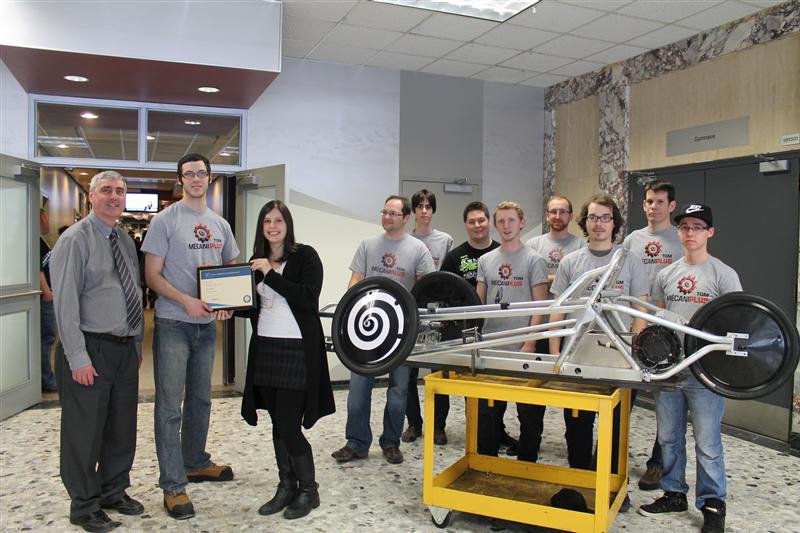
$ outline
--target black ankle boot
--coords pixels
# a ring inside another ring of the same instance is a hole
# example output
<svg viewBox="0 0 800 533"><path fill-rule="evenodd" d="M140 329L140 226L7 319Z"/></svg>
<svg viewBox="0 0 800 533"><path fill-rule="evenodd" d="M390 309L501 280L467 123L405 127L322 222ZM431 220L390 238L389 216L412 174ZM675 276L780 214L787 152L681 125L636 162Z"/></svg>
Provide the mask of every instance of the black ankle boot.
<svg viewBox="0 0 800 533"><path fill-rule="evenodd" d="M293 470L299 482L299 488L298 495L286 509L284 513L284 518L289 519L295 519L303 517L309 514L312 509L319 507L320 501L318 490L318 485L315 480L315 473L313 456L311 452L302 456L296 457L292 457Z"/></svg>
<svg viewBox="0 0 800 533"><path fill-rule="evenodd" d="M297 480L292 469L292 465L290 456L286 447L282 440L277 439L273 439L274 446L280 482L279 482L275 496L270 500L259 508L258 512L262 515L270 515L279 512L291 504L297 495L298 491Z"/></svg>

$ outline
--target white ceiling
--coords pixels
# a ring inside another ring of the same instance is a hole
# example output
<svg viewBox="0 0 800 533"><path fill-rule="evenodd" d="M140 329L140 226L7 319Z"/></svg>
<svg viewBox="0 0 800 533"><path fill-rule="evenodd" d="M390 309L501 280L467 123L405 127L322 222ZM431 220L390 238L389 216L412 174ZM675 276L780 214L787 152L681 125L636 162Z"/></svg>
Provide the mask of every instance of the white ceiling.
<svg viewBox="0 0 800 533"><path fill-rule="evenodd" d="M283 0L283 56L287 57L424 72L541 87L545 87L679 40L782 2L770 0L545 0L535 6L535 13L528 9L503 23L361 0Z"/></svg>

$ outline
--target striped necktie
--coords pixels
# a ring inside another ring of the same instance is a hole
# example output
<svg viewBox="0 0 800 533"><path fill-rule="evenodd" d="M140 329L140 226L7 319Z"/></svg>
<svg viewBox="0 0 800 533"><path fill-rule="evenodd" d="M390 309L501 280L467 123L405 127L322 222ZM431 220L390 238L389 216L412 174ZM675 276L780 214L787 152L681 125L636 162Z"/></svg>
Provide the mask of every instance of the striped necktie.
<svg viewBox="0 0 800 533"><path fill-rule="evenodd" d="M141 295L136 287L118 244L118 236L115 230L111 231L109 238L116 268L124 291L128 324L131 332L135 332L143 320L143 312L142 308Z"/></svg>

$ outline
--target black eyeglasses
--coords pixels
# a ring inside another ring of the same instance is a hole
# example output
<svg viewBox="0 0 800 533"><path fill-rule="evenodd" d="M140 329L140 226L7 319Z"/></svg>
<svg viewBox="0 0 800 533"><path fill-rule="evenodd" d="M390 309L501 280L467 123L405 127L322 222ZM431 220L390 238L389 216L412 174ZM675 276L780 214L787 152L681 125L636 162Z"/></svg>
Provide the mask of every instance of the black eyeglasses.
<svg viewBox="0 0 800 533"><path fill-rule="evenodd" d="M683 224L678 226L678 231L685 234L690 232L694 233L698 233L707 230L708 228L707 226L693 225L691 226Z"/></svg>
<svg viewBox="0 0 800 533"><path fill-rule="evenodd" d="M586 219L590 222L595 223L599 221L605 223L612 222L613 218L612 214L607 213L599 216L594 214L589 214Z"/></svg>
<svg viewBox="0 0 800 533"><path fill-rule="evenodd" d="M205 171L199 171L197 172L190 171L183 173L182 176L187 179L192 180L196 177L202 179L208 178L209 174L209 173Z"/></svg>

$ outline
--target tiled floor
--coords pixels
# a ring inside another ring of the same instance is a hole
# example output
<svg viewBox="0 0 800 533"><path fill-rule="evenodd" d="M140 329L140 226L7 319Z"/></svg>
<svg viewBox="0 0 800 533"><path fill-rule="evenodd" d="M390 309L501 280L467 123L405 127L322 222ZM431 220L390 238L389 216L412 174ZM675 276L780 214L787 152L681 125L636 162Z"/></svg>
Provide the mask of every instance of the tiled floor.
<svg viewBox="0 0 800 533"><path fill-rule="evenodd" d="M140 517L120 517L129 531L282 531L324 532L373 531L386 532L441 531L431 524L430 514L422 502L422 441L402 445L406 463L390 466L383 459L376 443L367 460L338 466L329 454L343 444L347 390L335 391L338 411L306 432L314 448L322 506L306 518L290 522L278 516L264 517L257 514L258 507L272 496L276 479L268 420L253 429L239 417L239 398L214 399L208 448L216 461L229 462L237 473L234 482L192 485L188 488L198 514L194 519L178 522L167 517L161 506L161 493L157 486L158 470L153 441L153 403L140 404L138 446L129 493L144 503L147 512ZM0 531L49 531L78 530L67 522L69 501L58 474L58 460L60 408L28 410L0 423ZM728 532L800 532L800 459L729 436L723 436L728 468ZM689 516L652 519L638 515L634 509L660 493L641 493L633 483L630 492L634 510L618 516L611 531L654 532L699 530L702 520L700 513L692 508ZM635 482L641 474L654 436L653 412L636 407L632 418L631 449L631 479ZM454 398L448 422L449 445L436 448L436 465L442 469L460 457L464 444L463 401ZM563 440L563 421L559 412L548 408L545 437L542 446L542 462L566 464ZM534 527L493 521L487 517L457 513L448 529L453 532L505 531L542 531ZM378 429L386 390L375 389L372 427ZM505 419L512 434L516 433L515 409L510 406ZM694 478L694 453L691 449L687 476L692 487Z"/></svg>

